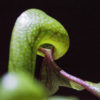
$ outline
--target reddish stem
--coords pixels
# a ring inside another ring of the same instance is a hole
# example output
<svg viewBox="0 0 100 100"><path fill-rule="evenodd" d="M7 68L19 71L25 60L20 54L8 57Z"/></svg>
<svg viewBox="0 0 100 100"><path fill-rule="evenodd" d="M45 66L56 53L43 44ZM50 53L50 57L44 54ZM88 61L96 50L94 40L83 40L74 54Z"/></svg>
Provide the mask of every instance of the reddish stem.
<svg viewBox="0 0 100 100"><path fill-rule="evenodd" d="M49 64L53 64L56 69L57 71L58 69L59 74L60 74L67 79L68 79L76 83L77 83L83 87L88 91L93 94L97 97L100 98L100 95L98 95L95 89L83 80L66 72L63 70L58 66L56 64L53 60L53 55L52 57L54 49L50 50L50 49L39 48L39 52L40 50L43 54L44 52L45 57L47 60Z"/></svg>

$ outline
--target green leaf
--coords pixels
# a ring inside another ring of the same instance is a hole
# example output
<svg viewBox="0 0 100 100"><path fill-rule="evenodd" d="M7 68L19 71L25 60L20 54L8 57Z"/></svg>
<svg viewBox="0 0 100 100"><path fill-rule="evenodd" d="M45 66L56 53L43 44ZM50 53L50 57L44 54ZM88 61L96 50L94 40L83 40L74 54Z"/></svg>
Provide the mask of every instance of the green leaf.
<svg viewBox="0 0 100 100"><path fill-rule="evenodd" d="M79 91L83 90L84 88L79 84L69 80L71 87L72 88Z"/></svg>
<svg viewBox="0 0 100 100"><path fill-rule="evenodd" d="M73 97L69 97L59 96L54 96L48 99L49 100L80 100L78 98L71 96Z"/></svg>

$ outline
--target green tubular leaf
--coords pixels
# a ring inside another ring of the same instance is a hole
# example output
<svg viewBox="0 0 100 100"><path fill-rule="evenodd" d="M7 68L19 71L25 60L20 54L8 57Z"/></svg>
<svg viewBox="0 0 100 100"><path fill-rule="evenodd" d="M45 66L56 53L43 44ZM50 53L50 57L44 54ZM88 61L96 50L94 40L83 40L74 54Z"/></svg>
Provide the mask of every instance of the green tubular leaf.
<svg viewBox="0 0 100 100"><path fill-rule="evenodd" d="M17 19L13 29L12 34L10 45L10 49L9 66L9 71L26 71L32 74L33 75L35 70L36 54L43 56L44 56L40 51L39 53L38 49L41 45L48 44L52 45L54 48L54 52L53 57L54 59L58 59L64 55L67 51L69 47L69 37L67 31L65 29L59 22L42 11L37 9L29 9L21 14Z"/></svg>

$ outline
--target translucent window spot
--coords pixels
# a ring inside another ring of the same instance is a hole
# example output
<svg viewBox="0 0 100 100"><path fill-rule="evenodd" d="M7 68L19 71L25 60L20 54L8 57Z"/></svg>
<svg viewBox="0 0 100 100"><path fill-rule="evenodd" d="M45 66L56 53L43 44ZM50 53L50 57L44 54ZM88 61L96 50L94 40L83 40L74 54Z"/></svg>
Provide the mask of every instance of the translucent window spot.
<svg viewBox="0 0 100 100"><path fill-rule="evenodd" d="M8 75L5 75L2 81L2 84L4 88L12 90L16 88L18 84L18 81L15 75L11 74L6 74Z"/></svg>

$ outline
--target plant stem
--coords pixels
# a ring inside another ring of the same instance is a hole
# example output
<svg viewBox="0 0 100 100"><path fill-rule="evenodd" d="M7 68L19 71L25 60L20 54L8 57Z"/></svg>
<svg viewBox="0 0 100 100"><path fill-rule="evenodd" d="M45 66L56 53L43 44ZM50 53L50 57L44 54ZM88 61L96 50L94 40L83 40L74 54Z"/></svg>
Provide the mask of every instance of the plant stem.
<svg viewBox="0 0 100 100"><path fill-rule="evenodd" d="M61 70L60 73L61 75L70 80L81 85L82 86L88 91L93 94L99 98L100 98L100 97L96 92L95 88L94 88L87 83L83 80L79 78L68 73L63 70Z"/></svg>
<svg viewBox="0 0 100 100"><path fill-rule="evenodd" d="M86 89L88 91L93 94L97 97L100 98L100 95L98 95L96 89L87 83L85 83L87 82L81 79L66 72L62 69L54 62L53 57L53 53L54 49L50 50L52 49L49 49L39 48L39 52L40 50L43 54L44 52L45 58L43 59L47 59L48 63L53 65L54 68L55 66L55 68L59 73L61 75L67 79L72 81L80 85Z"/></svg>

